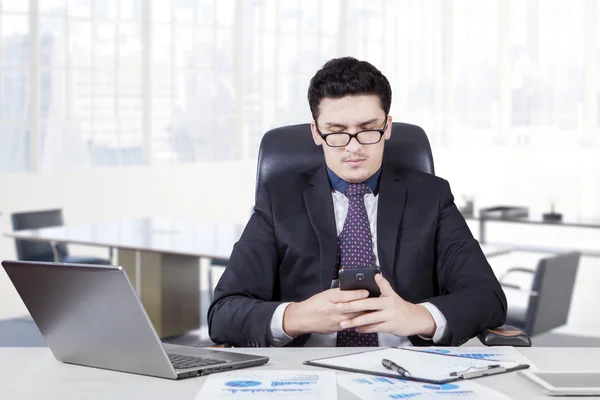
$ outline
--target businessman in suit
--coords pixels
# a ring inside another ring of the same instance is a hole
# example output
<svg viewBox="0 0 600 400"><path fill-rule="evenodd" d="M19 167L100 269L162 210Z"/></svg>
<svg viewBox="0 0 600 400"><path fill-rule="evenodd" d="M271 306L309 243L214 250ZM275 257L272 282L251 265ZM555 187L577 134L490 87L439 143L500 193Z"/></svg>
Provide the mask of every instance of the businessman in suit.
<svg viewBox="0 0 600 400"><path fill-rule="evenodd" d="M484 329L502 325L506 317L506 298L479 246L456 207L447 180L412 170L396 170L383 160L383 149L391 134L392 118L389 114L392 91L387 78L371 64L348 57L328 61L310 81L308 99L313 118L311 129L315 144L323 148L325 164L316 169L304 171L268 183L239 241L234 247L227 267L215 290L215 296L208 313L210 338L215 342L243 346L349 346L460 345ZM366 290L343 291L336 287L339 268L379 267L376 281L382 295L370 299Z"/></svg>

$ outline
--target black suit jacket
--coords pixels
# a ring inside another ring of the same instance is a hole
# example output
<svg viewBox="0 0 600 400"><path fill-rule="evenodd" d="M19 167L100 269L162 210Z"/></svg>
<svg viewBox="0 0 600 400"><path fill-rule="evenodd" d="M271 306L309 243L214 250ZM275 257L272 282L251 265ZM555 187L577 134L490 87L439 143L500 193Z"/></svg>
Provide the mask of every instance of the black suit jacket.
<svg viewBox="0 0 600 400"><path fill-rule="evenodd" d="M215 290L215 296L208 312L210 338L217 343L227 343L236 346L267 346L267 334L274 311L283 302L299 302L330 288L337 255L337 235L330 182L324 165L318 169L301 172L272 182L266 186L240 239L235 245L226 269ZM502 325L506 318L506 298L481 249L454 203L448 182L435 176L410 170L396 170L384 165L380 180L377 222L377 245L381 271L402 298L413 303L429 301L445 315L449 330L446 344L461 345L484 329ZM288 346L304 346L309 334L296 337ZM414 345L433 345L431 341L415 336L409 338Z"/></svg>

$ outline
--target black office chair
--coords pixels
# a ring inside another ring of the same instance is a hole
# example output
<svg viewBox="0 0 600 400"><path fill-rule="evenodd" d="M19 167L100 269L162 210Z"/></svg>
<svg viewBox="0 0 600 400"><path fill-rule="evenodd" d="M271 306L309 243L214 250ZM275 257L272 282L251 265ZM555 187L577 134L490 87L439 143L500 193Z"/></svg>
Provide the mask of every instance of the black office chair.
<svg viewBox="0 0 600 400"><path fill-rule="evenodd" d="M56 243L45 241L35 241L15 239L16 250L18 259L28 261L37 261L60 262L73 263L111 265L111 260L89 256L75 256L69 255L66 244L62 243ZM58 209L50 210L13 213L11 217L14 231L62 226L63 222L62 210Z"/></svg>
<svg viewBox="0 0 600 400"><path fill-rule="evenodd" d="M508 301L508 312L507 323L519 328L531 336L535 336L566 324L568 318L576 276L581 255L579 252L570 252L541 259L536 269L517 267L510 268L500 279L502 285ZM523 279L527 284L522 284ZM520 279L515 277L520 275Z"/></svg>
<svg viewBox="0 0 600 400"><path fill-rule="evenodd" d="M300 124L270 130L263 137L259 151L255 195L256 203L263 192L262 189L267 182L283 175L290 175L297 171L315 168L324 163L323 149L315 145L311 135L310 124ZM434 175L434 164L430 145L427 136L422 128L410 124L394 122L392 126L393 132L390 139L385 143L384 154L384 165L390 165L412 169L428 173ZM532 345L528 336L512 326L505 325L493 330L486 330L479 335L479 339L486 345L498 345L528 347Z"/></svg>
<svg viewBox="0 0 600 400"><path fill-rule="evenodd" d="M310 124L300 124L274 129L266 133L261 142L258 159L258 166L255 197L257 201L265 182L281 175L286 175L299 170L315 168L324 163L323 149L314 145L310 130ZM385 143L384 158L385 162L390 162L393 166L403 167L434 174L433 160L429 141L423 129L417 126L403 123L394 122L392 126L393 133L390 139Z"/></svg>

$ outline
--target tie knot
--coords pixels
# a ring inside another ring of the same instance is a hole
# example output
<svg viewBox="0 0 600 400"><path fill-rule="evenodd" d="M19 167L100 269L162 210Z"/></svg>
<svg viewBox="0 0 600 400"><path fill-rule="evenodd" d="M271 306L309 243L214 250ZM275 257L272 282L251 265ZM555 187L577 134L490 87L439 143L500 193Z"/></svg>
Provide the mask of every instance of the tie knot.
<svg viewBox="0 0 600 400"><path fill-rule="evenodd" d="M350 184L346 190L345 193L347 197L351 200L360 198L361 199L363 198L365 194L371 193L371 191L365 184L361 183L359 184Z"/></svg>

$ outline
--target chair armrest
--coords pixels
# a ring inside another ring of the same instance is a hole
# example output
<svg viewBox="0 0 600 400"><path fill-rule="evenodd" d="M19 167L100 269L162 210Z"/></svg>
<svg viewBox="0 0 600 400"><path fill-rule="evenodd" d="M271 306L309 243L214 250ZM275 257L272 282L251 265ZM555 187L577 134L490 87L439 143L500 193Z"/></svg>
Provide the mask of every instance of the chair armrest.
<svg viewBox="0 0 600 400"><path fill-rule="evenodd" d="M532 274L536 273L534 269L523 267L512 267L507 270L504 274L500 276L499 281L501 282L508 276L513 273L520 272Z"/></svg>
<svg viewBox="0 0 600 400"><path fill-rule="evenodd" d="M52 250L54 262L56 263L62 261L59 254L56 241L51 241L49 242Z"/></svg>
<svg viewBox="0 0 600 400"><path fill-rule="evenodd" d="M494 329L486 329L478 335L479 340L486 346L501 346L524 347L531 347L531 340L527 334L519 329L509 325L504 325Z"/></svg>
<svg viewBox="0 0 600 400"><path fill-rule="evenodd" d="M508 288L516 290L525 294L527 294L531 296L538 296L539 292L538 291L530 290L523 289L523 288L517 285L508 283L502 283L503 282L500 283L503 288Z"/></svg>
<svg viewBox="0 0 600 400"><path fill-rule="evenodd" d="M504 283L501 282L501 286L505 288L508 288L515 289L520 291L524 291L523 290L520 286L514 284Z"/></svg>

